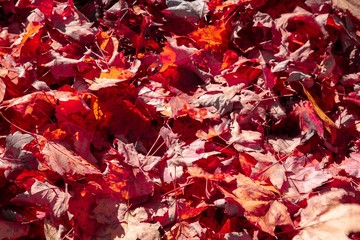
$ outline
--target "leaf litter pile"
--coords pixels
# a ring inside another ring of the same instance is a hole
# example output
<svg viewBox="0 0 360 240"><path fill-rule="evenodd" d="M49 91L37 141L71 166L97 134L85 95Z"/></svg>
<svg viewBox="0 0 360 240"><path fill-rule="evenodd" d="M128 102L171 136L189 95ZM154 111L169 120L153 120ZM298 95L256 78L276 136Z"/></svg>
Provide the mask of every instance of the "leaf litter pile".
<svg viewBox="0 0 360 240"><path fill-rule="evenodd" d="M87 1L19 0L0 2L0 239L7 239L241 239L245 240L258 239L360 239L360 201L360 7L356 0L278 0L222 0L204 1L161 0L115 1L107 0Z"/></svg>

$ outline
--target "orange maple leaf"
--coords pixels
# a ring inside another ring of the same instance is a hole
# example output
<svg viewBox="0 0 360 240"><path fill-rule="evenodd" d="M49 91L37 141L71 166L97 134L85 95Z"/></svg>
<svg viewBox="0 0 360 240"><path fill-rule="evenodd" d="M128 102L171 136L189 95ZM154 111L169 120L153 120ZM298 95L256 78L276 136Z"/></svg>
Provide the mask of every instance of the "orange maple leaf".
<svg viewBox="0 0 360 240"><path fill-rule="evenodd" d="M160 72L164 72L165 71L171 66L176 66L175 62L176 60L176 53L173 48L170 47L169 44L168 44L163 47L163 52L161 52L160 56L162 61L162 65L160 71Z"/></svg>
<svg viewBox="0 0 360 240"><path fill-rule="evenodd" d="M191 37L197 42L198 46L207 50L217 51L221 51L221 49L225 49L225 47L228 43L228 38L226 28L224 23L222 23L217 26L215 26L211 25L204 28L199 29L191 33L190 36Z"/></svg>

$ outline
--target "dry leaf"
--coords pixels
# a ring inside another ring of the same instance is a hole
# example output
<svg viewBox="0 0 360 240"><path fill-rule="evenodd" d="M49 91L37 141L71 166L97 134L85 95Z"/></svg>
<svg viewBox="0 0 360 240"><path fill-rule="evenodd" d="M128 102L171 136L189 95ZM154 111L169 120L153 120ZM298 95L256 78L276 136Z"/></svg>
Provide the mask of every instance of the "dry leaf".
<svg viewBox="0 0 360 240"><path fill-rule="evenodd" d="M338 128L337 127L333 121L326 115L318 105L315 100L312 96L310 92L308 91L304 85L302 85L303 89L303 90L307 96L309 100L312 104L317 115L323 120L325 124L325 128L330 132L331 132L331 128L330 127L334 128Z"/></svg>
<svg viewBox="0 0 360 240"><path fill-rule="evenodd" d="M351 14L359 20L360 20L360 2L357 0L332 0L334 6L344 10L348 10Z"/></svg>
<svg viewBox="0 0 360 240"><path fill-rule="evenodd" d="M298 235L293 240L312 240L316 239L327 240L349 240L348 234L356 232L360 232L360 204L340 204L319 215L314 215L310 217L312 219L302 218L299 225L302 229Z"/></svg>

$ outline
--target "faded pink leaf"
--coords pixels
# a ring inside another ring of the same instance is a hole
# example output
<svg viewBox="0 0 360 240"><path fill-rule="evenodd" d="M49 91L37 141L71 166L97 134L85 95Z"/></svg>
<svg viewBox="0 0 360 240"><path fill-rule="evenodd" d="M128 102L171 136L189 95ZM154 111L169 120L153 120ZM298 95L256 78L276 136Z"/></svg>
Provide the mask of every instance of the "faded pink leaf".
<svg viewBox="0 0 360 240"><path fill-rule="evenodd" d="M299 226L301 229L300 233L293 239L298 240L308 240L317 238L320 239L330 239L349 240L348 235L351 233L360 231L360 227L358 223L360 219L360 205L353 203L342 203L341 200L347 195L346 191L339 189L333 189L333 190L309 199L307 207L302 210L301 215L301 219Z"/></svg>
<svg viewBox="0 0 360 240"><path fill-rule="evenodd" d="M346 173L354 177L359 178L360 178L360 153L356 152L358 153L351 153L349 158L345 158L345 160L341 163L340 168L345 170Z"/></svg>
<svg viewBox="0 0 360 240"><path fill-rule="evenodd" d="M51 212L53 213L55 217L59 218L67 213L70 196L70 194L61 190L57 187L47 182L41 182L36 179L29 191L26 191L25 193L17 195L13 200L13 202L22 203L38 204L46 208L49 207Z"/></svg>
<svg viewBox="0 0 360 240"><path fill-rule="evenodd" d="M3 80L0 78L0 103L2 102L5 96L6 88L6 86Z"/></svg>
<svg viewBox="0 0 360 240"><path fill-rule="evenodd" d="M311 163L306 164L306 158L302 157L299 158L295 157L288 157L284 164L287 174L287 178L289 179L288 183L291 187L295 189L295 191L303 194L310 193L317 187L319 187L327 181L333 178L333 176L322 169L321 170L320 164L315 161Z"/></svg>
<svg viewBox="0 0 360 240"><path fill-rule="evenodd" d="M323 123L322 122L317 115L309 101L302 101L299 105L295 107L294 112L299 118L300 120L300 126L299 126L303 132L308 133L312 131L315 131L319 136L323 137L324 133Z"/></svg>
<svg viewBox="0 0 360 240"><path fill-rule="evenodd" d="M53 171L58 173L62 176L71 175L69 176L78 175L84 176L88 174L102 174L99 170L87 161L73 152L68 150L67 148L60 144L55 142L50 141L46 141L44 147L40 151L43 165L43 167L48 168Z"/></svg>

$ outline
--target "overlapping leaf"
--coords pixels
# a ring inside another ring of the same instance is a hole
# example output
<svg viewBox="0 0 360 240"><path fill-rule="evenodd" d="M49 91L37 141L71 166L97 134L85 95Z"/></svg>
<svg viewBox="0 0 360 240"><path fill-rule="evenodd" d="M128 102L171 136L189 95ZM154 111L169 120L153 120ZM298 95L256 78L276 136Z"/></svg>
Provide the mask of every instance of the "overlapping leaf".
<svg viewBox="0 0 360 240"><path fill-rule="evenodd" d="M0 213L0 238L53 239L308 239L319 238L356 239L358 235L359 176L360 122L359 118L360 26L357 5L353 0L339 1L257 1L253 0L215 1L142 0L138 1L36 1L0 1Z"/></svg>

